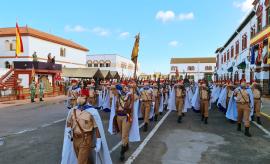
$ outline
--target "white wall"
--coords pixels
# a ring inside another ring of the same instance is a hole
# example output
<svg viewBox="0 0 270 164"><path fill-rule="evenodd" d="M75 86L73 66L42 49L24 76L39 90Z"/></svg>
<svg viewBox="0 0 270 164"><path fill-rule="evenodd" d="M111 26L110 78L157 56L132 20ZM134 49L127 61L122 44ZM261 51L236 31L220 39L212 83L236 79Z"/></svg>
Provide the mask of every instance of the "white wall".
<svg viewBox="0 0 270 164"><path fill-rule="evenodd" d="M24 47L24 52L19 56L31 56L32 58L33 53L36 52L38 57L40 58L44 58L44 60L39 60L45 62L46 62L48 54L51 53L52 57L55 56L57 64L61 64L66 67L71 68L85 67L86 59L87 52L73 48L65 46L51 42L39 39L34 37L28 36L22 36L22 39ZM11 51L7 50L5 45L5 41L8 40L10 41L15 40L15 36L13 37L0 37L0 56L10 56L15 57L15 51ZM5 60L6 61L10 61L11 64L14 61L32 61L32 59L30 58L0 58L0 67L4 67ZM66 48L66 57L61 57L60 54L60 48Z"/></svg>
<svg viewBox="0 0 270 164"><path fill-rule="evenodd" d="M123 73L124 78L125 77L132 77L134 72L135 67L133 62L131 60L116 54L102 54L98 55L88 55L87 57L87 61L91 60L93 63L95 60L99 62L99 61L103 60L105 63L107 60L111 61L111 67L98 67L99 69L104 70L117 71L121 77ZM141 74L140 73L140 64L138 64L138 70L137 75ZM127 65L126 68L122 68L121 65L123 63L124 63ZM133 67L130 70L128 67L129 65ZM94 63L92 66L94 67Z"/></svg>
<svg viewBox="0 0 270 164"><path fill-rule="evenodd" d="M174 66L178 67L179 75L182 75L183 77L187 74L186 73L189 75L194 75L194 80L197 81L200 79L202 79L204 77L204 73L212 73L214 72L216 63L184 63L182 64L171 64L171 67ZM188 66L194 66L195 68L195 70L193 71L188 71ZM212 66L212 70L205 70L205 66ZM172 71L171 69L171 75L175 75L175 72L177 71Z"/></svg>

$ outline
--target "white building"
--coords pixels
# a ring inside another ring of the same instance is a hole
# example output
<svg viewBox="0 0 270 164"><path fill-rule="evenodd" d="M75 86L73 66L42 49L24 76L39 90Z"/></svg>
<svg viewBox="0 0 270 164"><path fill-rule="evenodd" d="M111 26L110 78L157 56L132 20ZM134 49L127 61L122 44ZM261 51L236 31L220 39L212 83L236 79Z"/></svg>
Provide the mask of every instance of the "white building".
<svg viewBox="0 0 270 164"><path fill-rule="evenodd" d="M254 7L247 17L245 19L239 26L224 45L216 51L217 59L217 64L216 79L221 80L227 80L229 79L233 81L240 80L244 78L249 82L255 81L262 85L264 94L269 94L270 92L269 76L270 72L269 70L270 56L269 54L270 44L268 37L270 36L270 5L269 0L257 0L253 2Z"/></svg>
<svg viewBox="0 0 270 164"><path fill-rule="evenodd" d="M16 28L0 28L0 68L3 68L10 64L14 61L33 61L32 56L35 52L38 58L38 61L45 62L47 61L48 54L51 54L52 57L56 56L55 57L56 64L62 64L63 67L76 68L85 67L86 60L86 56L89 50L86 48L72 41L64 39L54 35L39 31L35 29L28 27L20 27L20 32L22 36L24 51L20 56L16 57L15 52L16 42L15 37L16 39Z"/></svg>
<svg viewBox="0 0 270 164"><path fill-rule="evenodd" d="M88 55L87 58L87 66L91 68L99 68L100 70L104 70L117 71L121 77L133 77L134 72L135 68L135 64L129 59L116 54L97 54L93 55ZM137 76L140 75L140 64L138 64L137 71Z"/></svg>
<svg viewBox="0 0 270 164"><path fill-rule="evenodd" d="M201 79L203 79L205 78L209 80L212 80L213 73L215 69L216 62L216 58L214 57L207 57L203 58L172 58L170 63L171 69L170 74L170 78L175 78L178 70L180 80L185 78L185 75L187 75L189 79L193 79L196 82Z"/></svg>

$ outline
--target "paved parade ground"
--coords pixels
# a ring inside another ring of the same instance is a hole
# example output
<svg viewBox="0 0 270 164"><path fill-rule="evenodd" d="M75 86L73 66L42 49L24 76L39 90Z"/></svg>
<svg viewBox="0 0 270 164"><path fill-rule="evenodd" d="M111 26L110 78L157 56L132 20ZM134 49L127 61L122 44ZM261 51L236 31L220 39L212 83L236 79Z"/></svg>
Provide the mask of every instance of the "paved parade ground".
<svg viewBox="0 0 270 164"><path fill-rule="evenodd" d="M263 127L259 128L253 123L251 129L252 138L245 137L243 132L236 132L236 125L227 121L222 113L216 110L211 110L208 125L203 124L200 120L200 116L192 111L189 111L184 118L182 124L175 123L177 118L174 112L165 113L159 118L159 122L151 122L151 127L147 133L141 131L141 142L131 144L130 149L126 155L126 161L133 163L164 163L169 164L222 163L226 164L241 163L247 164L252 163L268 164L270 160L270 121L264 117L262 119L263 123ZM26 104L14 107L14 106L0 108L0 163L11 164L55 164L60 163L64 128L67 111L64 107L64 102L60 98L54 101L32 104ZM106 131L108 143L113 163L119 163L120 143L120 139L118 135L112 136ZM109 113L100 112L102 117L105 129L108 129Z"/></svg>

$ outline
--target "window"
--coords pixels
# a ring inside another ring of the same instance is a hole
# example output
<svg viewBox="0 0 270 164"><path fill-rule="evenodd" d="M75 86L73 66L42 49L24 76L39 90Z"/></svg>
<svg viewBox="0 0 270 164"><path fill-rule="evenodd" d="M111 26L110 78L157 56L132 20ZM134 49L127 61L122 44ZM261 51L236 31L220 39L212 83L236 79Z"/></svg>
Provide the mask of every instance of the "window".
<svg viewBox="0 0 270 164"><path fill-rule="evenodd" d="M224 64L226 61L226 53L224 53Z"/></svg>
<svg viewBox="0 0 270 164"><path fill-rule="evenodd" d="M260 14L257 19L257 32L260 32L262 29L262 15Z"/></svg>
<svg viewBox="0 0 270 164"><path fill-rule="evenodd" d="M247 47L247 35L245 33L242 37L242 50L245 50Z"/></svg>
<svg viewBox="0 0 270 164"><path fill-rule="evenodd" d="M87 62L88 66L88 67L92 67L93 65L91 60L90 60Z"/></svg>
<svg viewBox="0 0 270 164"><path fill-rule="evenodd" d="M111 67L111 61L107 60L105 66L106 67Z"/></svg>
<svg viewBox="0 0 270 164"><path fill-rule="evenodd" d="M267 0L265 1L266 11L266 25L269 25L270 23L270 11L269 0Z"/></svg>
<svg viewBox="0 0 270 164"><path fill-rule="evenodd" d="M92 62L94 63L94 67L98 67L98 61L96 60Z"/></svg>
<svg viewBox="0 0 270 164"><path fill-rule="evenodd" d="M189 71L194 71L195 69L195 67L193 66L188 66L187 69Z"/></svg>
<svg viewBox="0 0 270 164"><path fill-rule="evenodd" d="M209 71L212 70L212 66L205 66L205 70Z"/></svg>
<svg viewBox="0 0 270 164"><path fill-rule="evenodd" d="M239 56L239 41L236 41L236 45L234 46L236 46L235 50L236 48L235 53L236 58L238 54Z"/></svg>
<svg viewBox="0 0 270 164"><path fill-rule="evenodd" d="M230 59L230 50L227 50L227 61L231 60Z"/></svg>
<svg viewBox="0 0 270 164"><path fill-rule="evenodd" d="M223 56L221 54L221 64L223 64Z"/></svg>
<svg viewBox="0 0 270 164"><path fill-rule="evenodd" d="M231 58L235 57L234 56L234 46L232 46L231 49Z"/></svg>
<svg viewBox="0 0 270 164"><path fill-rule="evenodd" d="M15 51L16 49L16 40L12 40L12 43L10 45L10 51Z"/></svg>
<svg viewBox="0 0 270 164"><path fill-rule="evenodd" d="M171 71L176 71L176 67L175 66L171 66Z"/></svg>
<svg viewBox="0 0 270 164"><path fill-rule="evenodd" d="M65 57L66 55L66 48L62 48L61 46L60 51L60 55L61 57Z"/></svg>

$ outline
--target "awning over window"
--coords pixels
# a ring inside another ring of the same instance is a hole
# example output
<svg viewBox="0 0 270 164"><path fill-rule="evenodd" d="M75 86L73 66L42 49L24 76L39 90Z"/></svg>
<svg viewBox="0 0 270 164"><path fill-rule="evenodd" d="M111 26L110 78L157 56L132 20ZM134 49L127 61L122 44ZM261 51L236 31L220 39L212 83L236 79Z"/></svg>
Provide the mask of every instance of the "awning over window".
<svg viewBox="0 0 270 164"><path fill-rule="evenodd" d="M226 70L229 72L233 72L233 67L230 67Z"/></svg>
<svg viewBox="0 0 270 164"><path fill-rule="evenodd" d="M246 67L246 62L244 61L240 63L237 67L239 69L245 69Z"/></svg>

